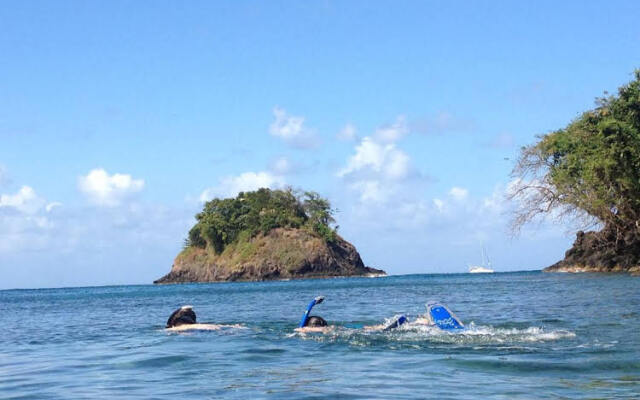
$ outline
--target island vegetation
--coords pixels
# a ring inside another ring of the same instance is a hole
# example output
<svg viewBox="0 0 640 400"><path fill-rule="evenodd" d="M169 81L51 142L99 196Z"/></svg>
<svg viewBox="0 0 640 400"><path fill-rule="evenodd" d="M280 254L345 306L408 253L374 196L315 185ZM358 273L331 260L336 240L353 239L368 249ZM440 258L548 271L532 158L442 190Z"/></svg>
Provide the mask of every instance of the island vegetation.
<svg viewBox="0 0 640 400"><path fill-rule="evenodd" d="M328 200L321 197L318 193L306 191L300 194L295 192L291 189L283 190L272 190L263 188L252 192L241 192L234 198L220 199L216 198L205 203L204 210L196 215L197 222L191 229L185 245L204 248L209 247L218 254L222 253L227 245L240 241L247 241L260 233L265 234L276 228L301 228L315 233L328 242L336 241L336 227L330 227L335 221L333 217L333 211Z"/></svg>
<svg viewBox="0 0 640 400"><path fill-rule="evenodd" d="M594 108L583 113L565 127L542 136L533 144L523 148L513 172L516 183L509 196L519 204L513 222L515 230L541 216L577 222L581 227L573 247L566 252L565 259L546 269L553 271L624 271L638 272L640 263L640 70L634 73L635 79L619 88L617 95L607 95L597 99ZM585 233L583 229L596 229Z"/></svg>
<svg viewBox="0 0 640 400"><path fill-rule="evenodd" d="M334 217L335 211L328 200L313 191L298 192L291 189L277 190L263 188L256 191L239 193L235 198L216 198L205 203L203 210L196 215L196 223L189 231L183 250L176 258L170 273L154 283L161 283L236 280L258 280L318 277L381 275L384 271L364 266L360 256L353 245L347 242L338 235Z"/></svg>

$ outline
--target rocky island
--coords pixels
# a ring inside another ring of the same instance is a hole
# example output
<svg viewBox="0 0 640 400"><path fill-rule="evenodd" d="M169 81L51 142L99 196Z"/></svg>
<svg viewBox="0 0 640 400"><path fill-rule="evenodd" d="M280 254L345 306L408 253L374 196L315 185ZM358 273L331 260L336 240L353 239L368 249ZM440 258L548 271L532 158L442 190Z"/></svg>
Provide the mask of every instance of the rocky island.
<svg viewBox="0 0 640 400"><path fill-rule="evenodd" d="M640 241L631 236L616 239L615 231L606 228L600 231L592 231L588 232L578 231L573 246L565 254L564 259L544 269L544 271L551 272L627 272L633 275L640 275Z"/></svg>
<svg viewBox="0 0 640 400"><path fill-rule="evenodd" d="M259 189L253 192L241 192L236 198L214 199L206 203L202 212L196 215L196 224L191 228L183 250L177 256L169 273L153 283L159 284L196 282L233 281L261 281L266 280L355 276L374 276L385 275L385 271L365 266L355 247L337 234L336 228L332 228L333 212L328 201L314 192L296 193L290 189L284 190Z"/></svg>
<svg viewBox="0 0 640 400"><path fill-rule="evenodd" d="M633 81L619 88L617 95L608 95L597 99L595 108L585 112L564 128L541 136L537 143L523 148L513 174L516 178L510 196L518 205L513 226L518 227L539 217L571 218L583 225L590 225L601 229L587 232L578 231L573 245L565 254L565 258L544 270L554 272L627 272L633 274L640 274L640 70L637 70Z"/></svg>

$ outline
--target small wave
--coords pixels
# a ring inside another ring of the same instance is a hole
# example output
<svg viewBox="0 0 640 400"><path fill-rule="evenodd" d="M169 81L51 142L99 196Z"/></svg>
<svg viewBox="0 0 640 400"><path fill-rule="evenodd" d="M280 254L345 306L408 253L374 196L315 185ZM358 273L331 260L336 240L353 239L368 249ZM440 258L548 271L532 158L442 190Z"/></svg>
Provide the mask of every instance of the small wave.
<svg viewBox="0 0 640 400"><path fill-rule="evenodd" d="M485 346L498 346L502 348L523 348L524 343L549 342L567 339L576 338L576 333L566 330L548 330L542 327L529 327L521 329L515 328L501 328L489 326L477 326L472 323L461 331L444 331L434 326L409 324L391 331L368 331L360 329L337 327L325 333L307 334L294 333L286 336L325 342L347 342L352 345L361 346L377 345L383 343L394 344L405 344L410 347L414 345L444 345L469 346L473 348Z"/></svg>
<svg viewBox="0 0 640 400"><path fill-rule="evenodd" d="M112 367L122 369L130 369L134 370L138 368L146 368L151 367L156 368L169 366L175 364L188 362L193 357L185 355L171 355L169 356L147 357L140 359L132 361L115 363L110 365Z"/></svg>
<svg viewBox="0 0 640 400"><path fill-rule="evenodd" d="M497 328L490 326L476 326L471 324L468 328L460 333L464 336L484 338L497 341L498 343L507 342L533 342L552 341L576 337L575 333L567 330L546 330L541 327L529 327L524 329L510 328Z"/></svg>

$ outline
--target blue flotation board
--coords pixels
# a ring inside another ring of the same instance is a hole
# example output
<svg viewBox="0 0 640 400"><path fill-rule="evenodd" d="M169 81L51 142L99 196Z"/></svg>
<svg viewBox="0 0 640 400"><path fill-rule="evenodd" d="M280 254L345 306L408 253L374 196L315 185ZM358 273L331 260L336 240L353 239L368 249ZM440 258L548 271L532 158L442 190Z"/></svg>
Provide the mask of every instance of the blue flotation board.
<svg viewBox="0 0 640 400"><path fill-rule="evenodd" d="M431 302L426 304L428 318L432 321L434 325L443 330L449 331L460 330L465 329L462 323L447 307L437 302Z"/></svg>
<svg viewBox="0 0 640 400"><path fill-rule="evenodd" d="M309 317L309 315L312 309L316 304L320 304L324 300L324 296L319 296L315 298L308 304L307 308L304 313L299 324L300 329L301 328L305 327L306 324Z"/></svg>

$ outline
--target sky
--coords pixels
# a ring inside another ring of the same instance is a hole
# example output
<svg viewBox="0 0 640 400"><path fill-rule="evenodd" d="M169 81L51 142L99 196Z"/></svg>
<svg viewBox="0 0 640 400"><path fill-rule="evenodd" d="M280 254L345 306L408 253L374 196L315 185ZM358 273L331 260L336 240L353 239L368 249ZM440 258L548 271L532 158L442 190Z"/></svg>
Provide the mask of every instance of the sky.
<svg viewBox="0 0 640 400"><path fill-rule="evenodd" d="M204 201L262 187L313 190L330 199L335 208L339 233L358 248L365 264L396 274L465 272L470 264L480 263L483 245L497 271L540 269L560 260L573 241L576 227L547 220L524 228L515 238L509 230L511 204L504 200L513 178L510 174L520 147L535 142L536 136L564 127L607 91L613 94L640 66L640 4L636 1L441 2L296 1L184 2L134 1L83 2L4 1L0 15L0 289L149 283L167 273Z"/></svg>

